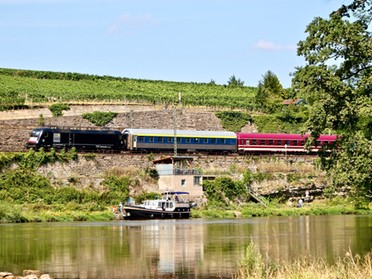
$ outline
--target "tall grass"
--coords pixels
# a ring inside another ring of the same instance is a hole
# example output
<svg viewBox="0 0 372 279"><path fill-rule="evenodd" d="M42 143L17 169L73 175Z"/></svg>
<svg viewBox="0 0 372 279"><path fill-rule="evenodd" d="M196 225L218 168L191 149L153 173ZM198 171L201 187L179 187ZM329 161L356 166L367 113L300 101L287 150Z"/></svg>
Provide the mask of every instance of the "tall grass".
<svg viewBox="0 0 372 279"><path fill-rule="evenodd" d="M343 258L336 259L334 263L330 264L322 259L317 259L304 257L294 260L291 262L275 262L265 261L258 248L251 242L247 247L244 255L240 260L238 264L238 271L233 278L240 279L250 278L255 279L267 278L276 279L311 279L315 278L320 279L339 279L343 278L351 279L372 278L372 254L371 252L363 256L353 255L349 250Z"/></svg>

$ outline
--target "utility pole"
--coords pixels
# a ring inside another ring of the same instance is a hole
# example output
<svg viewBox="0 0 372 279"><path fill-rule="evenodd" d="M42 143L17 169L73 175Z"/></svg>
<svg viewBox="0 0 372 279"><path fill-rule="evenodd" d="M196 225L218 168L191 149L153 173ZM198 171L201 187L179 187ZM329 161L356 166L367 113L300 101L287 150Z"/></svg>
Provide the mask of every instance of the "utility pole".
<svg viewBox="0 0 372 279"><path fill-rule="evenodd" d="M174 136L174 155L176 158L177 154L177 126L176 115L177 113L176 106L174 106L173 115L173 120Z"/></svg>

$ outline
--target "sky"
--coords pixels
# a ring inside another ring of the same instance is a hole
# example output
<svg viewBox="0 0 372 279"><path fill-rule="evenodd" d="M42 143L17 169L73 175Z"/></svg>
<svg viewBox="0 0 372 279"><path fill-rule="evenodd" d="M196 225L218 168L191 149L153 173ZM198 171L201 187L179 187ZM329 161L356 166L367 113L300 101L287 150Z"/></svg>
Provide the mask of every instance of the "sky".
<svg viewBox="0 0 372 279"><path fill-rule="evenodd" d="M316 17L327 18L331 12L343 5L351 4L351 0L177 0L0 0L0 67L18 69L69 72L153 80L205 83L213 81L218 84L226 84L233 75L247 86L257 86L266 72L270 70L277 75L282 85L286 88L291 86L291 75L296 67L305 65L304 57L298 57L296 49L298 41L306 39L305 27Z"/></svg>

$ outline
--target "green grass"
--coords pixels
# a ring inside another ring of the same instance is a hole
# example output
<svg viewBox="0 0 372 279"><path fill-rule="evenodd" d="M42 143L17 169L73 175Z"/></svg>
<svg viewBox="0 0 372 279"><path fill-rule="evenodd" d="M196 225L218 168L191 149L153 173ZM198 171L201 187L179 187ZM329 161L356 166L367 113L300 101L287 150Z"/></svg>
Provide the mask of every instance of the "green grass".
<svg viewBox="0 0 372 279"><path fill-rule="evenodd" d="M354 255L349 251L344 257L335 259L335 264L329 264L322 259L317 259L305 257L289 262L272 261L271 259L265 260L258 248L252 241L246 248L245 255L240 259L237 272L233 278L240 279L250 278L255 279L267 278L278 279L286 278L287 279L305 279L322 278L326 279L343 278L353 279L366 278L372 278L372 253L368 253L364 256Z"/></svg>

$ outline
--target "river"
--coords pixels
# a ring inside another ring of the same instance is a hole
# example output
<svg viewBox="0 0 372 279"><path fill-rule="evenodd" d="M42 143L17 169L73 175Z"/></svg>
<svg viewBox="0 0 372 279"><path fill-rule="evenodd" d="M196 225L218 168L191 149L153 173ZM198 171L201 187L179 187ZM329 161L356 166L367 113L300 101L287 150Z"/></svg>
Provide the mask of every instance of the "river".
<svg viewBox="0 0 372 279"><path fill-rule="evenodd" d="M239 259L244 256L247 245L252 241L257 245L265 259L285 261L304 256L322 258L330 262L339 257L343 257L347 251L362 255L372 250L372 216L344 215L346 216L313 216L234 219L199 219L95 222L51 223L0 224L0 270L21 274L24 269L38 269L56 278L231 278L236 270Z"/></svg>

